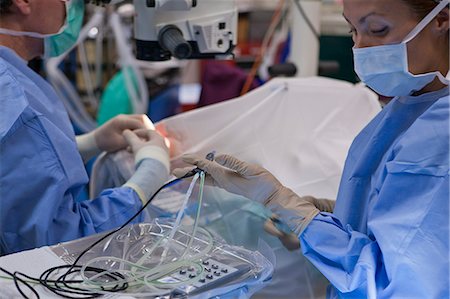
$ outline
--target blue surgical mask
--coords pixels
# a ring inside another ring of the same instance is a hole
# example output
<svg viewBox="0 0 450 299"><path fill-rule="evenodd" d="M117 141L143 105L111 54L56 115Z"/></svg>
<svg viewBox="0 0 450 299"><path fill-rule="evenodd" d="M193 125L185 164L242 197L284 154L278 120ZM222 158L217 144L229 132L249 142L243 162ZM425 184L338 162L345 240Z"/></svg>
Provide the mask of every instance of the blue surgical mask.
<svg viewBox="0 0 450 299"><path fill-rule="evenodd" d="M449 81L438 71L415 75L409 72L407 52L407 43L419 34L439 13L443 8L449 4L449 0L443 0L413 29L401 43L397 44L359 48L353 48L355 71L361 80L368 86L381 95L392 97L397 96L406 96L420 90L430 83L437 77L444 84L448 85Z"/></svg>
<svg viewBox="0 0 450 299"><path fill-rule="evenodd" d="M75 45L79 35L83 20L84 14L84 0L69 0L65 2L66 10L66 17L65 22L58 32L49 34L44 34L35 32L19 31L2 28L0 28L0 33L16 36L26 36L44 39L44 57L46 58L59 56L70 49Z"/></svg>

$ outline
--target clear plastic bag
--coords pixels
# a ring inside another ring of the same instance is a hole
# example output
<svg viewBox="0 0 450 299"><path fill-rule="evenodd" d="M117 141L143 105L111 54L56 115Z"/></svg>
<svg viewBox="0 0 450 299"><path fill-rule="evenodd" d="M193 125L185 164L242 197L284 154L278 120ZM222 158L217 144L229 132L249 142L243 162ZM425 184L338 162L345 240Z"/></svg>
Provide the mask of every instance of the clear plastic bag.
<svg viewBox="0 0 450 299"><path fill-rule="evenodd" d="M219 236L199 227L195 236L191 236L192 226L182 225L175 233L172 241L168 242L173 226L173 221L169 219L156 219L149 223L136 224L127 227L107 238L84 255L78 264L84 265L80 272L84 282L82 287L102 293L101 286L111 287L111 284L127 283L128 287L124 292L129 296L135 297L158 298L208 298L216 296L239 298L248 298L252 294L263 287L266 282L270 280L273 270L273 264L257 251L250 251L241 247L228 245ZM62 259L69 263L73 262L84 249L104 235L100 234L53 246L52 250ZM123 277L123 281L107 281L108 273L120 273ZM105 273L94 275L85 270L89 267L104 269Z"/></svg>

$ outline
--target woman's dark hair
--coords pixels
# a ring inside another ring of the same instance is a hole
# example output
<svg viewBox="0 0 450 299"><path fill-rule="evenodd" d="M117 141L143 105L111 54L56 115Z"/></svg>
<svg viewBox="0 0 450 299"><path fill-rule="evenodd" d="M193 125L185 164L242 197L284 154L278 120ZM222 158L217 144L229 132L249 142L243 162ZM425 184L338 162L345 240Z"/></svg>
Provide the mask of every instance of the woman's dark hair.
<svg viewBox="0 0 450 299"><path fill-rule="evenodd" d="M431 10L439 4L440 0L402 0L403 2L411 8L414 13L416 13L419 19L423 19Z"/></svg>
<svg viewBox="0 0 450 299"><path fill-rule="evenodd" d="M12 5L12 0L0 0L0 14L6 13L11 5Z"/></svg>

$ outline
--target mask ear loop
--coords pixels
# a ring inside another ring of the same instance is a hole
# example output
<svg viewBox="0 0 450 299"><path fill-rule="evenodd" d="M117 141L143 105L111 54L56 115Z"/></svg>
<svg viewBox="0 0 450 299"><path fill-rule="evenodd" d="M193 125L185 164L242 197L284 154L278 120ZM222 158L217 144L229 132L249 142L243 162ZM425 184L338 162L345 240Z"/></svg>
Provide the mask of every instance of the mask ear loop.
<svg viewBox="0 0 450 299"><path fill-rule="evenodd" d="M414 38L432 21L444 8L450 4L450 0L442 0L430 13L417 24L414 28L405 38L405 39L401 42L406 44ZM441 82L442 83L446 85L449 85L449 80L445 78L445 77L441 72L437 71L433 72L434 73L435 73L437 77Z"/></svg>
<svg viewBox="0 0 450 299"><path fill-rule="evenodd" d="M46 34L36 32L26 31L20 31L4 28L0 28L0 34L4 34L12 36L24 36L43 39L47 37L54 36L60 34L65 30L68 25L68 23L67 19L69 10L68 3L71 0L62 0L60 1L64 2L66 13L64 24L61 27L56 33L52 33Z"/></svg>
<svg viewBox="0 0 450 299"><path fill-rule="evenodd" d="M419 33L437 16L450 2L449 0L442 0L429 14L418 23L410 33L406 36L402 42L405 43L409 42L411 40L416 37L418 33Z"/></svg>

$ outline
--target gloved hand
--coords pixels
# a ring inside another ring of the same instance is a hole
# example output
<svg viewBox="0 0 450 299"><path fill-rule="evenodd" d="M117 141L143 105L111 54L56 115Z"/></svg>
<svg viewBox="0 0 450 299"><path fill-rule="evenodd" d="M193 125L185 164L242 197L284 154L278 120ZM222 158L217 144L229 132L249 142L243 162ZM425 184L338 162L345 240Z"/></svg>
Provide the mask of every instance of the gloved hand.
<svg viewBox="0 0 450 299"><path fill-rule="evenodd" d="M275 225L273 230L268 229L271 224L265 226L266 231L278 237L288 249L294 249L299 247L299 242L298 237L312 220L319 212L313 203L300 197L291 190L283 186L272 174L262 167L241 161L229 155L218 155L214 161L207 160L195 155L185 155L183 159L186 163L194 165L207 172L207 177L209 184L215 185L233 193L238 194L259 202L263 204L270 209L274 213L273 218L278 220L286 224L292 232L293 235L285 231L280 231ZM185 169L175 169L173 174L179 178L193 168ZM273 224L273 220L267 220Z"/></svg>
<svg viewBox="0 0 450 299"><path fill-rule="evenodd" d="M147 158L157 159L167 166L167 169L170 169L169 160L169 149L164 140L164 137L159 134L156 130L139 129L134 131L128 130L123 130L123 137L130 149L134 155L136 167L143 160Z"/></svg>
<svg viewBox="0 0 450 299"><path fill-rule="evenodd" d="M125 139L123 134L124 130L151 129L155 130L153 125L146 115L118 115L101 126L94 131L95 140L98 147L101 151L114 152L126 148L129 144Z"/></svg>
<svg viewBox="0 0 450 299"><path fill-rule="evenodd" d="M320 212L327 212L332 213L335 205L335 201L327 199L320 199L310 196L304 196L300 197L288 188L283 188L278 196L282 198L280 202L276 203L273 201L265 205L274 212L271 218L266 221L264 225L265 231L279 238L283 245L290 250L294 250L300 247L298 236L315 216ZM282 224L286 223L287 225L291 222L295 222L298 216L291 213L296 210L303 209L300 205L304 205L308 202L313 205L316 209L309 207L306 209L310 209L312 213L310 217L306 217L303 221L303 227L298 235L289 232Z"/></svg>
<svg viewBox="0 0 450 299"><path fill-rule="evenodd" d="M125 130L123 133L123 137L126 141L134 155L136 168L136 171L133 175L124 185L135 190L144 204L146 203L151 196L168 178L170 170L169 150L164 141L164 137L154 130L144 130L140 129L135 131Z"/></svg>
<svg viewBox="0 0 450 299"><path fill-rule="evenodd" d="M183 161L196 166L204 170L208 174L206 178L208 184L220 187L232 193L242 195L250 199L263 203L276 193L282 186L280 182L270 173L265 169L260 166L243 162L229 155L218 155L213 162L193 154L187 154L182 157ZM175 169L173 174L178 177L182 176L192 169L190 166L189 168Z"/></svg>
<svg viewBox="0 0 450 299"><path fill-rule="evenodd" d="M312 196L303 196L302 198L312 203L316 208L322 212L325 212L332 213L334 209L335 205L335 201L333 200L328 199L316 198Z"/></svg>
<svg viewBox="0 0 450 299"><path fill-rule="evenodd" d="M154 126L146 115L118 115L94 130L86 134L81 135L76 138L79 151L85 161L102 151L113 152L123 149L128 145L122 134L124 130L149 129L154 129Z"/></svg>

